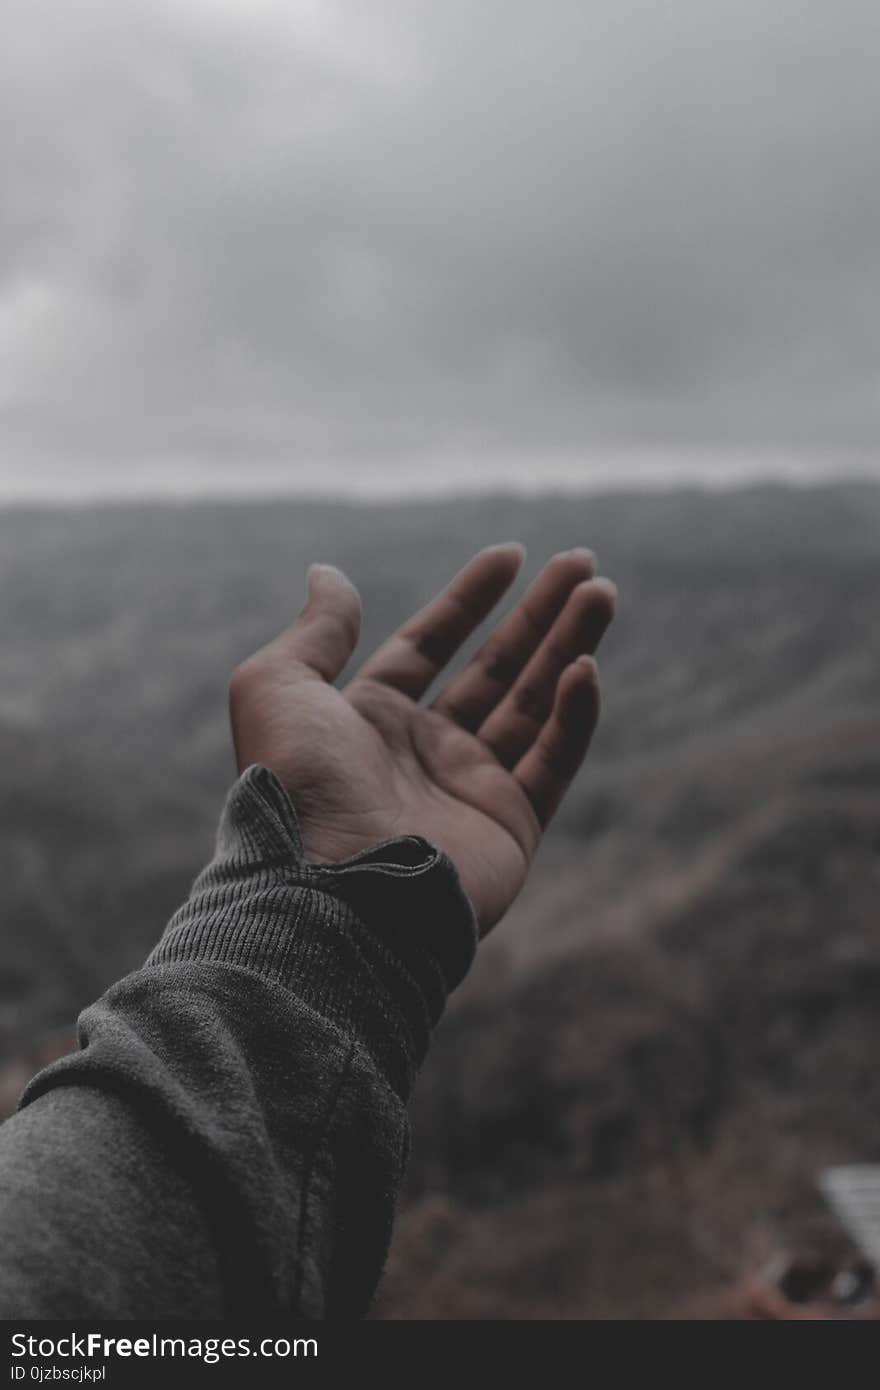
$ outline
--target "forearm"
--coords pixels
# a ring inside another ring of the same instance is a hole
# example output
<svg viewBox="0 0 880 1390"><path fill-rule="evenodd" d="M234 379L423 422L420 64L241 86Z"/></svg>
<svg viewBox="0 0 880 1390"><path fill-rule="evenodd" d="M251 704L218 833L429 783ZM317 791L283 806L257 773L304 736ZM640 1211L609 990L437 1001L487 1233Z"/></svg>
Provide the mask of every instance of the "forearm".
<svg viewBox="0 0 880 1390"><path fill-rule="evenodd" d="M80 1019L83 1050L42 1073L28 1088L23 1110L0 1130L0 1310L3 1315L210 1316L230 1311L352 1317L364 1311L380 1273L407 1144L405 1099L447 991L463 975L474 947L474 924L449 864L421 840L398 840L345 864L320 868L303 864L290 806L277 781L253 768L233 790L218 840L218 853L144 968L115 986Z"/></svg>

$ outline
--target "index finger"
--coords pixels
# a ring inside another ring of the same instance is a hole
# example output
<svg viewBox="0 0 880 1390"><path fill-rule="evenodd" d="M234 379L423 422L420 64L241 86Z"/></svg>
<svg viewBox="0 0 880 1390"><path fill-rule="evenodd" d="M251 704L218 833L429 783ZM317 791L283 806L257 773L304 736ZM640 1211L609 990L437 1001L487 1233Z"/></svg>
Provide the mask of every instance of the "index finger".
<svg viewBox="0 0 880 1390"><path fill-rule="evenodd" d="M491 611L512 583L524 559L524 547L515 541L483 549L461 570L438 596L410 619L367 660L357 673L355 680L367 679L391 686L414 699L420 698L459 648Z"/></svg>

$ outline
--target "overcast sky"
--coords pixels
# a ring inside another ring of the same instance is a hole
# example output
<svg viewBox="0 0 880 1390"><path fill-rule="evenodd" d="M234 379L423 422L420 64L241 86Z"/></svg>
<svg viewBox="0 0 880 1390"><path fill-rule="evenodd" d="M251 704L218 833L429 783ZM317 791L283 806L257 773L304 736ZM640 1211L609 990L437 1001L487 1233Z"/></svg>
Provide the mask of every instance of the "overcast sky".
<svg viewBox="0 0 880 1390"><path fill-rule="evenodd" d="M211 486L407 487L449 482L660 479L691 473L714 482L757 471L880 470L880 177L880 6L873 0L322 0L3 0L0 56L0 492Z"/></svg>

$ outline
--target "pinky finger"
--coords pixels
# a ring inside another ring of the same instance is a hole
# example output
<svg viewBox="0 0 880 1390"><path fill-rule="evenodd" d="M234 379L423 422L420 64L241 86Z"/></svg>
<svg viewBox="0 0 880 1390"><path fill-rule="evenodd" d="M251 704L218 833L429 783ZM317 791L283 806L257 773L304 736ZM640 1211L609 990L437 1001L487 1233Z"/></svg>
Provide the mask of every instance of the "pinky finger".
<svg viewBox="0 0 880 1390"><path fill-rule="evenodd" d="M586 754L598 719L599 707L598 673L595 661L590 656L580 656L563 671L557 684L552 712L535 741L514 768L513 774L530 801L543 829L554 814Z"/></svg>

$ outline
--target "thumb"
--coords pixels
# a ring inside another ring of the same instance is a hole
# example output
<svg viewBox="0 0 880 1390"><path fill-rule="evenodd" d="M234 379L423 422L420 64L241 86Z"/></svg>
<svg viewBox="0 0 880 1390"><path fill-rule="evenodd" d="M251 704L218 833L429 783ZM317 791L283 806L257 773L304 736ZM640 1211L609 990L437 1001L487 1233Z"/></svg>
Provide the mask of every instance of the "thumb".
<svg viewBox="0 0 880 1390"><path fill-rule="evenodd" d="M328 682L334 681L342 671L355 648L360 633L361 607L359 595L351 581L335 566L324 564L312 564L307 572L308 598L297 620L277 641L286 658L304 664Z"/></svg>

